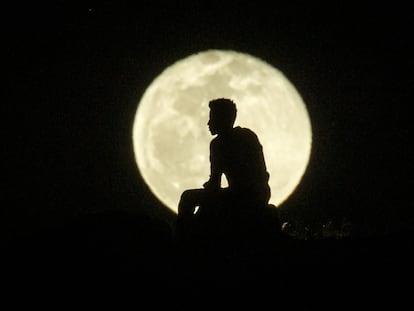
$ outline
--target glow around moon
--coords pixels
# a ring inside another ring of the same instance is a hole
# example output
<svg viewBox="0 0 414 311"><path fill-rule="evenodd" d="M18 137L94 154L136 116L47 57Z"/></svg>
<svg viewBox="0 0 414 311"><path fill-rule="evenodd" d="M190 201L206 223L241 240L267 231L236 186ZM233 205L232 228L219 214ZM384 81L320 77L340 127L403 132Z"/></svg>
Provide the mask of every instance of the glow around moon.
<svg viewBox="0 0 414 311"><path fill-rule="evenodd" d="M178 61L167 68L148 86L139 103L136 113L132 134L135 157L139 171L153 194L164 204L176 213L181 194L185 189L202 188L202 184L209 178L209 145L212 138L207 126L209 115L208 101L215 98L224 97L233 99L237 106L238 112L235 125L249 128L256 133L262 145L266 163L270 176L271 198L269 202L277 206L287 199L299 183L307 167L310 155L312 138L311 126L307 110L302 98L295 88L282 72L260 59L250 55L238 52L225 50L206 50Z"/></svg>

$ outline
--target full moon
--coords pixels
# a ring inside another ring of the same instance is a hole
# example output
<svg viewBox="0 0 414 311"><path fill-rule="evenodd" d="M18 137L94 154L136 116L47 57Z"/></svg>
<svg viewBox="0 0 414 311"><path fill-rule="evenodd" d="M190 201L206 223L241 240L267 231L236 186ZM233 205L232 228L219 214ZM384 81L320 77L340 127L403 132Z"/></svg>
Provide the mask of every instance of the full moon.
<svg viewBox="0 0 414 311"><path fill-rule="evenodd" d="M295 87L282 72L263 60L249 54L228 50L207 50L189 56L172 64L159 74L147 88L139 102L134 121L132 135L135 159L141 175L149 188L158 199L176 214L179 200L183 190L202 187L203 183L208 180L210 172L209 145L213 138L208 129L209 110L208 103L211 99L223 97L230 98L236 103L237 111L235 126L247 127L256 133L262 145L267 168L270 175L269 182L271 193L270 203L277 207L288 198L300 182L309 162L312 139L311 124L305 103ZM226 186L226 181L223 177L221 185Z"/></svg>

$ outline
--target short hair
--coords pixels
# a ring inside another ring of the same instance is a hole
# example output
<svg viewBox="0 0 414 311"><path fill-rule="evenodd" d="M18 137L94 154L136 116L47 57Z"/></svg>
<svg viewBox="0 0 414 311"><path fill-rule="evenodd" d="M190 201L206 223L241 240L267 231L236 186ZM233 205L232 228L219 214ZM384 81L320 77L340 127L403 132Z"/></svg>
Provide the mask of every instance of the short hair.
<svg viewBox="0 0 414 311"><path fill-rule="evenodd" d="M232 124L235 122L237 111L236 105L233 100L226 98L218 98L209 101L209 106L212 111L214 111L214 113L218 113L223 120Z"/></svg>

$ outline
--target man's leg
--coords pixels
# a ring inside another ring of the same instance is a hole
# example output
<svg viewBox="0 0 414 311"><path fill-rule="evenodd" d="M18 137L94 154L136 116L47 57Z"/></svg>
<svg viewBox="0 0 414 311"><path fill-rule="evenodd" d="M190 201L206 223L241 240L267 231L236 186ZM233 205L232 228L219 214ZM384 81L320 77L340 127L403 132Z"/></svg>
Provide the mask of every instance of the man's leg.
<svg viewBox="0 0 414 311"><path fill-rule="evenodd" d="M183 192L180 199L178 206L178 212L176 224L176 232L178 240L185 247L189 245L193 245L194 247L194 242L197 238L199 229L199 225L197 220L194 214L196 207L200 205L203 200L205 196L205 189L190 189Z"/></svg>
<svg viewBox="0 0 414 311"><path fill-rule="evenodd" d="M183 192L180 199L178 207L178 216L181 217L188 217L193 215L196 207L201 205L205 200L206 194L206 190L204 189L191 189Z"/></svg>

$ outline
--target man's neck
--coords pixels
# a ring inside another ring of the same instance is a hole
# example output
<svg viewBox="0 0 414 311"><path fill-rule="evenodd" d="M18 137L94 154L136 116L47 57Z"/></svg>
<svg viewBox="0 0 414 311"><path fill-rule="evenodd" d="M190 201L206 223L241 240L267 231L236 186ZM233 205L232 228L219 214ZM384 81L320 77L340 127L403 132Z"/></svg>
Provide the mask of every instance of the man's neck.
<svg viewBox="0 0 414 311"><path fill-rule="evenodd" d="M220 132L217 136L220 137L225 137L227 136L232 132L233 128L232 126L231 128L229 128Z"/></svg>

